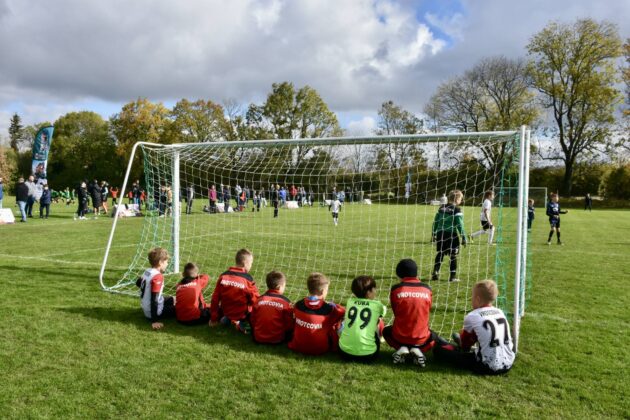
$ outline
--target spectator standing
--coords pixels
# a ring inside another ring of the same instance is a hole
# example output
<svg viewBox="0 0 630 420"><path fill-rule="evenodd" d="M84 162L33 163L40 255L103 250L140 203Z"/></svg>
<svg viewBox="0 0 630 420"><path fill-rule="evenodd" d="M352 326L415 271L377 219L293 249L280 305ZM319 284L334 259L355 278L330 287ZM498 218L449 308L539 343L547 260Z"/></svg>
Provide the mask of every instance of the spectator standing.
<svg viewBox="0 0 630 420"><path fill-rule="evenodd" d="M21 222L26 222L27 215L26 211L26 207L29 196L29 189L25 182L23 177L20 177L16 186L16 202L19 208L21 215Z"/></svg>
<svg viewBox="0 0 630 420"><path fill-rule="evenodd" d="M36 185L34 181L34 177L32 174L25 183L28 188L28 197L25 210L28 218L32 218L32 212L33 206L36 200L35 196L36 194Z"/></svg>
<svg viewBox="0 0 630 420"><path fill-rule="evenodd" d="M50 209L51 199L51 191L46 183L44 184L42 194L39 201L40 207L40 218L48 218ZM45 211L45 217L44 214L44 209Z"/></svg>
<svg viewBox="0 0 630 420"><path fill-rule="evenodd" d="M93 213L95 219L100 213L100 209L102 205L101 193L101 189L97 180L95 178L93 182L88 189L92 201Z"/></svg>
<svg viewBox="0 0 630 420"><path fill-rule="evenodd" d="M584 210L586 211L587 209L590 211L592 211L592 197L591 199L590 193L587 193L585 197L585 206Z"/></svg>
<svg viewBox="0 0 630 420"><path fill-rule="evenodd" d="M208 193L209 205L210 213L216 213L217 194L216 187L214 184L209 188Z"/></svg>
<svg viewBox="0 0 630 420"><path fill-rule="evenodd" d="M229 185L224 185L223 188L222 192L224 205L224 213L228 213L230 197L230 189Z"/></svg>
<svg viewBox="0 0 630 420"><path fill-rule="evenodd" d="M88 196L87 185L84 180L78 187L76 192L78 204L77 214L79 220L86 220L85 214L87 213L88 205Z"/></svg>
<svg viewBox="0 0 630 420"><path fill-rule="evenodd" d="M110 191L112 198L112 206L117 205L117 200L119 191L116 187L112 187L110 190Z"/></svg>
<svg viewBox="0 0 630 420"><path fill-rule="evenodd" d="M100 187L102 205L106 216L108 213L108 209L107 204L109 192L108 185L106 181L102 181L101 184L101 189Z"/></svg>
<svg viewBox="0 0 630 420"><path fill-rule="evenodd" d="M186 192L186 199L187 205L186 210L186 214L191 214L192 212L192 208L194 196L194 187L191 185L187 187Z"/></svg>

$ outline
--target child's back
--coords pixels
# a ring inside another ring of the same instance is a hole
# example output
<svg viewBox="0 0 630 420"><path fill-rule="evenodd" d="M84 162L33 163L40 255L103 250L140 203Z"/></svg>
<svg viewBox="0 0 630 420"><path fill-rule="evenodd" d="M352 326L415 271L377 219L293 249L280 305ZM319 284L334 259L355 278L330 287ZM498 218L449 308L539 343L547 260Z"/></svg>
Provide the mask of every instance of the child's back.
<svg viewBox="0 0 630 420"><path fill-rule="evenodd" d="M276 271L272 271L267 276L266 281L268 288L266 293L260 296L253 308L251 318L252 332L253 340L259 343L277 344L286 341L293 328L293 317L292 306L288 298L283 295L286 283L286 278L283 273Z"/></svg>
<svg viewBox="0 0 630 420"><path fill-rule="evenodd" d="M475 309L465 316L462 334L460 338L462 343L462 348L469 348L476 342L480 343L476 352L478 360L492 371L497 372L505 371L510 369L515 358L509 324L505 315L501 309L491 306L487 306Z"/></svg>
<svg viewBox="0 0 630 420"><path fill-rule="evenodd" d="M306 354L317 355L336 350L338 342L337 328L345 313L345 309L341 306L333 303L328 303L324 300L327 294L329 281L323 274L314 273L309 276L307 283L310 296L296 303L293 310L295 322L293 337L288 346L291 350Z"/></svg>
<svg viewBox="0 0 630 420"><path fill-rule="evenodd" d="M184 270L184 277L178 284L176 288L176 317L178 321L185 323L199 323L209 321L208 306L204 300L203 291L207 285L209 280L208 275L204 274L199 275L196 265L192 263L188 263Z"/></svg>

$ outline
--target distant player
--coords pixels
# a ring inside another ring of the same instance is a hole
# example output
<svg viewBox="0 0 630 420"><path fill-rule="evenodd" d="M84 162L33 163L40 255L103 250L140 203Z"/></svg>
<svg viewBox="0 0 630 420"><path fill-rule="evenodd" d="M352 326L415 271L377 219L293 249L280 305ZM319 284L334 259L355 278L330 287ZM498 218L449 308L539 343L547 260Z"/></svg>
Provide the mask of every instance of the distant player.
<svg viewBox="0 0 630 420"><path fill-rule="evenodd" d="M535 218L535 213L534 202L533 198L528 200L527 219L527 226L528 232L530 232L532 227L533 221Z"/></svg>
<svg viewBox="0 0 630 420"><path fill-rule="evenodd" d="M331 205L331 209L333 221L335 226L339 225L338 224L339 212L341 208L342 204L340 200L336 198L332 201Z"/></svg>
<svg viewBox="0 0 630 420"><path fill-rule="evenodd" d="M458 282L457 273L457 258L459 253L460 237L463 246L466 246L466 237L464 227L463 212L459 206L463 200L463 193L459 190L454 190L449 193L449 203L440 207L434 219L432 229L433 239L437 245L437 249L432 276L431 280L438 280L441 264L444 256L450 255L450 269L449 282Z"/></svg>
<svg viewBox="0 0 630 420"><path fill-rule="evenodd" d="M382 333L384 326L382 319L386 312L386 308L380 301L376 300L377 286L375 280L369 276L359 276L353 280L351 288L354 295L347 301L344 325L339 341L339 348L342 359L350 361L371 362L378 358Z"/></svg>
<svg viewBox="0 0 630 420"><path fill-rule="evenodd" d="M484 195L484 199L480 215L480 220L482 229L471 234L471 243L474 238L483 234L488 234L488 244L493 244L493 240L495 229L492 223L491 216L492 203L494 199L494 191L487 191Z"/></svg>
<svg viewBox="0 0 630 420"><path fill-rule="evenodd" d="M329 284L328 278L320 273L311 273L307 280L308 296L295 304L293 310L295 323L292 340L288 343L288 348L296 352L311 355L318 355L337 350L339 338L338 331L345 313L345 307L325 301L328 292Z"/></svg>
<svg viewBox="0 0 630 420"><path fill-rule="evenodd" d="M137 279L136 284L140 290L141 306L146 317L151 320L153 330L161 329L164 325L160 322L163 318L175 315L175 300L171 297L163 296L164 281L163 272L167 269L169 258L168 252L162 248L154 248L148 253L148 258L151 268L147 269L140 278Z"/></svg>
<svg viewBox="0 0 630 420"><path fill-rule="evenodd" d="M279 205L279 191L280 187L279 185L273 186L272 184L271 191L271 198L272 204L274 208L274 216L272 217L276 218L278 217Z"/></svg>
<svg viewBox="0 0 630 420"><path fill-rule="evenodd" d="M227 271L221 274L216 284L211 301L211 317L209 325L214 326L220 324L227 325L231 324L239 331L246 333L250 333L249 317L253 307L259 298L259 294L254 279L249 273L253 263L254 258L252 252L246 249L242 249L237 252L235 259L235 266L230 267Z"/></svg>
<svg viewBox="0 0 630 420"><path fill-rule="evenodd" d="M445 360L480 374L500 374L508 372L512 367L515 357L508 321L502 310L492 306L498 294L497 284L491 280L485 280L474 284L472 291L472 304L473 310L465 316L462 330L460 334L453 334L457 347L447 345L436 347L434 352L435 358ZM471 351L472 346L478 342L478 349Z"/></svg>
<svg viewBox="0 0 630 420"><path fill-rule="evenodd" d="M560 237L560 214L565 214L569 211L562 211L559 204L558 199L559 201L558 194L552 192L551 199L547 206L546 214L549 218L550 226L550 230L547 244L551 246L551 241L554 231L557 236L557 244L562 245Z"/></svg>
<svg viewBox="0 0 630 420"><path fill-rule="evenodd" d="M294 324L293 313L293 308L288 298L283 295L286 285L286 277L282 272L276 271L272 271L266 275L266 282L268 289L264 294L260 296L253 308L251 316L252 336L254 341L258 343L271 344L278 344L286 342L291 338Z"/></svg>
<svg viewBox="0 0 630 420"><path fill-rule="evenodd" d="M185 265L182 280L176 285L176 315L177 321L185 325L194 325L207 324L210 319L210 306L204 301L203 291L207 286L209 279L208 274L199 274L199 270L196 264L190 262Z"/></svg>

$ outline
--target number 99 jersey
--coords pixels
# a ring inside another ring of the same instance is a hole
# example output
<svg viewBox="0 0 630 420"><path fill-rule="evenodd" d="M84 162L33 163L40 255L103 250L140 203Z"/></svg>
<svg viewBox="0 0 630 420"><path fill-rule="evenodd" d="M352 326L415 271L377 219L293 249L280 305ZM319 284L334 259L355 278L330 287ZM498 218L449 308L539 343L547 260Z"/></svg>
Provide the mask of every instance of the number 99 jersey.
<svg viewBox="0 0 630 420"><path fill-rule="evenodd" d="M476 309L467 314L464 320L462 339L462 345L464 342L477 341L479 345L477 352L477 360L493 371L501 371L510 369L513 363L515 357L509 324L502 310L498 308L489 306Z"/></svg>
<svg viewBox="0 0 630 420"><path fill-rule="evenodd" d="M378 332L379 319L385 315L386 308L380 301L361 298L351 297L347 303L344 323L339 342L339 347L346 353L355 356L364 356L373 354L379 349L380 339Z"/></svg>

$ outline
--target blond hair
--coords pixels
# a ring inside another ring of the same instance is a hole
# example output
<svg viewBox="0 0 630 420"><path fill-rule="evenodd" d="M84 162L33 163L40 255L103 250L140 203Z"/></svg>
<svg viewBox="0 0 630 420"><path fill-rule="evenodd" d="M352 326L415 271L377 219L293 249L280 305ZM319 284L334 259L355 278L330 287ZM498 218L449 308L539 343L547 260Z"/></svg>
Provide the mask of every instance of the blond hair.
<svg viewBox="0 0 630 420"><path fill-rule="evenodd" d="M244 266L247 259L252 258L253 258L253 255L251 251L245 248L239 250L236 254L235 258L235 262L237 266Z"/></svg>
<svg viewBox="0 0 630 420"><path fill-rule="evenodd" d="M463 194L461 190L454 190L450 192L449 193L449 202L454 203L459 199L463 199Z"/></svg>
<svg viewBox="0 0 630 420"><path fill-rule="evenodd" d="M482 304L486 305L491 304L495 301L498 295L498 288L496 284L493 280L483 280L475 284L472 291L473 295L478 296Z"/></svg>
<svg viewBox="0 0 630 420"><path fill-rule="evenodd" d="M160 264L162 262L169 259L169 255L167 250L160 247L158 247L151 250L148 254L148 260L151 266L154 268L158 267Z"/></svg>
<svg viewBox="0 0 630 420"><path fill-rule="evenodd" d="M310 295L321 295L324 291L325 287L330 283L328 278L324 274L315 272L310 274L307 279L307 287Z"/></svg>

